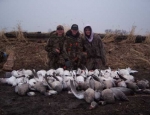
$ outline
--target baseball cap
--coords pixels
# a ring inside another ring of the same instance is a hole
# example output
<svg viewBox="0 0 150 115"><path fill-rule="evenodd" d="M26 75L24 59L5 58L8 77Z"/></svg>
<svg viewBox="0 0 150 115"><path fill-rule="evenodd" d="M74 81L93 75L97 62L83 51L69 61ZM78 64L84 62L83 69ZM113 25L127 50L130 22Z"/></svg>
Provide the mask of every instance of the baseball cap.
<svg viewBox="0 0 150 115"><path fill-rule="evenodd" d="M77 24L73 24L71 27L72 30L78 30L78 25Z"/></svg>

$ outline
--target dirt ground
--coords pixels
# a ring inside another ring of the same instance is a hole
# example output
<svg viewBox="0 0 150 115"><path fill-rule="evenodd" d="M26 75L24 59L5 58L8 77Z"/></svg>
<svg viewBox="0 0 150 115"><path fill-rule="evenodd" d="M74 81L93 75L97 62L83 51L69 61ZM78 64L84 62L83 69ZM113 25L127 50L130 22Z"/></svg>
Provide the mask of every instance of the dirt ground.
<svg viewBox="0 0 150 115"><path fill-rule="evenodd" d="M78 115L117 115L150 115L150 95L145 95L137 94L133 96L129 96L129 102L121 102L119 101L114 104L105 105L105 106L98 105L98 107L93 110L89 110L89 104L82 100L77 99L72 95L67 93L67 91L64 91L59 94L50 96L45 96L37 92L35 97L21 96L17 95L14 91L14 87L10 86L6 84L0 84L0 115ZM139 44L132 43L114 42L105 43L105 46L108 66L114 69L130 67L138 71L139 72L134 74L135 78L140 79L144 78L150 81L150 44L138 43ZM49 69L46 64L47 60L46 52L44 51L44 47L46 43L46 40L40 40L25 42L20 42L15 39L12 39L8 42L4 41L0 41L0 49L8 52L15 51L16 57L15 63L14 70L25 68L26 69L33 69L39 70L44 69L48 70ZM1 68L0 75L3 73ZM2 68L3 63L1 63L0 66Z"/></svg>

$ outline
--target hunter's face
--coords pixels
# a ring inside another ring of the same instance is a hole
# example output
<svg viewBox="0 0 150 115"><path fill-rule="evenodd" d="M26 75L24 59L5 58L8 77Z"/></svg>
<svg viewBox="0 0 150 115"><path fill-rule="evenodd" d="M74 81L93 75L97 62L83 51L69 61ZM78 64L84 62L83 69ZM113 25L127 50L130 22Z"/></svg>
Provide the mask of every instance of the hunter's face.
<svg viewBox="0 0 150 115"><path fill-rule="evenodd" d="M91 35L91 33L90 29L86 28L88 29L85 29L85 34L89 36Z"/></svg>
<svg viewBox="0 0 150 115"><path fill-rule="evenodd" d="M77 34L78 30L73 30L71 29L72 34L75 35Z"/></svg>
<svg viewBox="0 0 150 115"><path fill-rule="evenodd" d="M62 36L64 32L64 30L62 29L57 29L57 34L60 36Z"/></svg>

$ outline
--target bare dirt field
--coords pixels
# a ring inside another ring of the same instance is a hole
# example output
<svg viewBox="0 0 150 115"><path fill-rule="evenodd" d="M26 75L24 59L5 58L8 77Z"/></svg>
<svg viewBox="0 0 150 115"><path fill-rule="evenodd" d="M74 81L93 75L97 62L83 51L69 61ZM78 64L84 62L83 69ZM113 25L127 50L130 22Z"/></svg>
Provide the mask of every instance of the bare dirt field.
<svg viewBox="0 0 150 115"><path fill-rule="evenodd" d="M10 86L6 84L0 84L0 115L150 115L150 95L136 94L133 96L129 96L129 102L117 102L114 104L105 105L105 106L100 105L96 108L92 110L89 110L89 104L84 101L85 100L80 100L76 99L73 95L67 93L67 91L64 91L59 94L50 96L45 96L37 92L36 91L36 96L32 97L26 96L21 96L17 95L14 91L14 87ZM139 72L134 74L135 78L140 79L144 78L150 81L150 44L138 43L114 42L106 42L105 45L108 66L114 69L130 67L138 71ZM21 42L15 39L12 39L8 41L0 41L0 50L9 52L14 51L16 56L14 68L15 70L24 68L27 69L33 69L39 70L43 69L47 70L49 69L46 64L47 60L47 56L43 46L47 45L45 40L36 40L25 42L26 41ZM0 76L3 72L2 69L2 65L5 63L0 63Z"/></svg>

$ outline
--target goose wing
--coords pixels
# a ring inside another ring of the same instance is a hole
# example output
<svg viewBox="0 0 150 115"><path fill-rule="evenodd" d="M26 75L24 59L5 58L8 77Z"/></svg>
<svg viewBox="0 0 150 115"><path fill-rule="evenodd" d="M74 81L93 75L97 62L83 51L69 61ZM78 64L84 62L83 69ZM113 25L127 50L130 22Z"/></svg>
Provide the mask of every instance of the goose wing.
<svg viewBox="0 0 150 115"><path fill-rule="evenodd" d="M75 97L79 99L84 99L84 91L77 91L75 85L74 87L74 83L73 80L70 80L70 88Z"/></svg>

